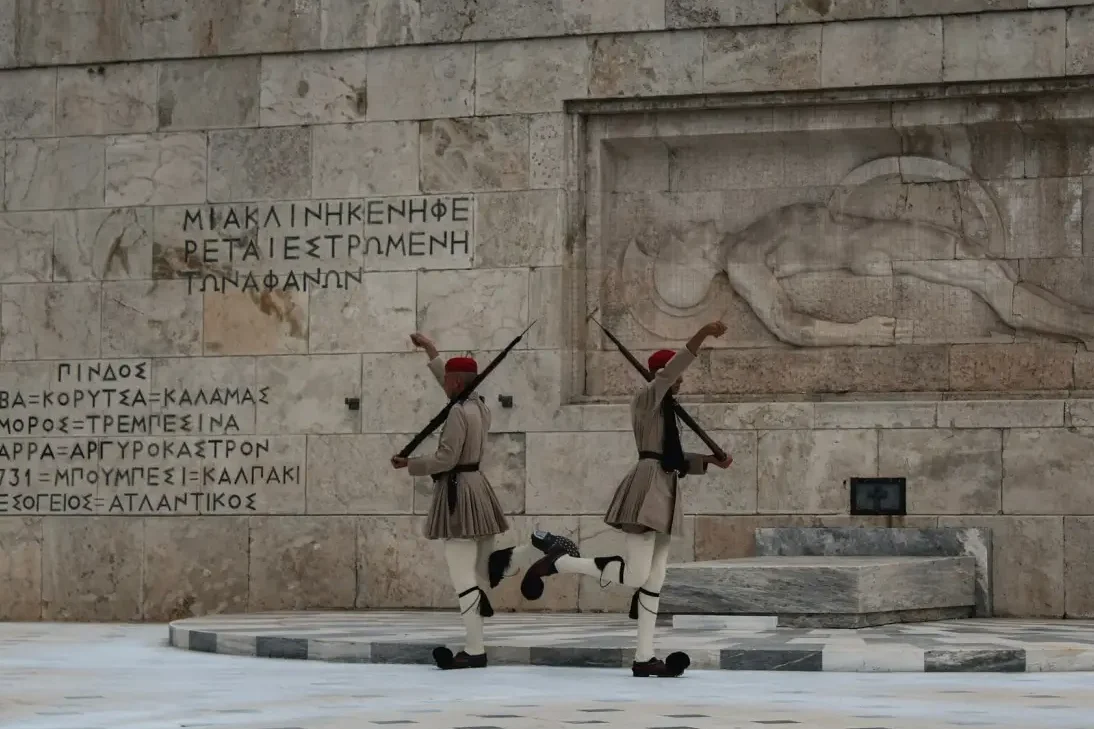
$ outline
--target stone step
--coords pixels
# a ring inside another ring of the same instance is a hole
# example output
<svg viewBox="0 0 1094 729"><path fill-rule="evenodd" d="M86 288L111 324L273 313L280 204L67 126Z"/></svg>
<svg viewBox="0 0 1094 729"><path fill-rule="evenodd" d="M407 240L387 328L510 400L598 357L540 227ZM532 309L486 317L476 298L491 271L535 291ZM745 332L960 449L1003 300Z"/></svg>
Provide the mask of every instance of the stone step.
<svg viewBox="0 0 1094 729"><path fill-rule="evenodd" d="M819 627L861 627L891 623L970 617L975 603L975 560L970 557L762 557L670 565L661 594L660 613L668 615L730 615L777 616L779 626Z"/></svg>
<svg viewBox="0 0 1094 729"><path fill-rule="evenodd" d="M706 615L678 614L672 616L671 625L673 629L684 630L740 631L749 632L758 632L771 631L778 627L778 618L774 616L724 615Z"/></svg>

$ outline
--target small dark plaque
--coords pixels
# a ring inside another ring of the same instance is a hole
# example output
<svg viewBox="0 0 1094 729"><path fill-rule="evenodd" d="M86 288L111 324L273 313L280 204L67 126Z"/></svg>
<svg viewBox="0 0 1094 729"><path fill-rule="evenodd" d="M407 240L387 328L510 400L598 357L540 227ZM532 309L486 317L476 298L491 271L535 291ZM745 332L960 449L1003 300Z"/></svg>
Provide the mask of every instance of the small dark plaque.
<svg viewBox="0 0 1094 729"><path fill-rule="evenodd" d="M850 481L850 515L861 515L905 516L907 507L906 500L906 477L852 477Z"/></svg>

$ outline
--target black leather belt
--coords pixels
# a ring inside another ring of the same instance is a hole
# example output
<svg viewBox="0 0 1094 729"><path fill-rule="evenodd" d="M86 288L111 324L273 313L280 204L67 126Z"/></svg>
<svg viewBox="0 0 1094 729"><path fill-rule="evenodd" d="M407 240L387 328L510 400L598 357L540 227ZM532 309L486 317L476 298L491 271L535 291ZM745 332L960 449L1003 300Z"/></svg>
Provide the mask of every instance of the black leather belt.
<svg viewBox="0 0 1094 729"><path fill-rule="evenodd" d="M653 460L662 461L662 454L657 452L649 451L639 451L638 455L639 455L640 460Z"/></svg>
<svg viewBox="0 0 1094 729"><path fill-rule="evenodd" d="M477 462L468 464L459 464L454 466L451 470L432 475L435 483L447 479L446 488L447 501L450 514L454 513L457 501L458 474L463 473L478 472L481 465Z"/></svg>

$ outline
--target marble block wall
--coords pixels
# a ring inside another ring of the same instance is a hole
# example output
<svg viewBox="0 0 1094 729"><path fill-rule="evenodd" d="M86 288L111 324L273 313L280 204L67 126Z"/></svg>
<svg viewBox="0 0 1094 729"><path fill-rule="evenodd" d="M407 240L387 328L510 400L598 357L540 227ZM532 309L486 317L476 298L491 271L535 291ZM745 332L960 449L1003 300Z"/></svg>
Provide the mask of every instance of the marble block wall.
<svg viewBox="0 0 1094 729"><path fill-rule="evenodd" d="M0 619L156 620L210 612L302 608L453 607L438 546L420 537L430 486L391 471L387 461L444 402L406 336L417 329L435 336L444 353L491 357L534 319L539 323L483 388L495 414L486 469L515 528L504 541L537 527L565 532L594 554L622 547L599 517L633 456L625 394L638 380L584 321L593 310L638 352L682 342L701 320L722 316L731 331L688 372L689 409L736 458L732 469L685 483L685 528L673 547L677 562L749 555L757 526L879 526L878 520L847 517L850 476L907 475L911 527L966 526L992 529L995 614L1094 617L1094 583L1085 561L1093 546L1094 355L1088 352L1094 231L1084 215L1093 197L1094 11L1089 2L710 0L283 0L120 0L111 3L9 2L0 6ZM506 609L625 610L630 598L574 576L557 581L545 601L525 606L511 583L494 600Z"/></svg>

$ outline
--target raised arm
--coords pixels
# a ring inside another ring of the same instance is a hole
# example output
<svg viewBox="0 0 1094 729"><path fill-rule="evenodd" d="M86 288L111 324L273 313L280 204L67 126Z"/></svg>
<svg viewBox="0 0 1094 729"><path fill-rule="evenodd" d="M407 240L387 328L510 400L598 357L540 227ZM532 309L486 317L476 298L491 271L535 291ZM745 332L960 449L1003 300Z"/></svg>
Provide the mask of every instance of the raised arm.
<svg viewBox="0 0 1094 729"><path fill-rule="evenodd" d="M706 338L722 336L726 332L726 327L720 320L703 326L692 336L683 349L679 350L665 366L656 372L646 391L649 408L658 407L675 382L683 375L686 370L695 360Z"/></svg>
<svg viewBox="0 0 1094 729"><path fill-rule="evenodd" d="M414 333L410 337L413 344L424 351L429 358L428 365L429 370L434 376L438 383L443 386L445 373L444 364L439 357L439 353L434 343L427 337L420 333Z"/></svg>
<svg viewBox="0 0 1094 729"><path fill-rule="evenodd" d="M436 451L433 455L410 458L407 465L410 475L415 476L431 475L451 470L458 463L463 447L466 435L467 427L466 415L460 405L452 408L443 428Z"/></svg>

